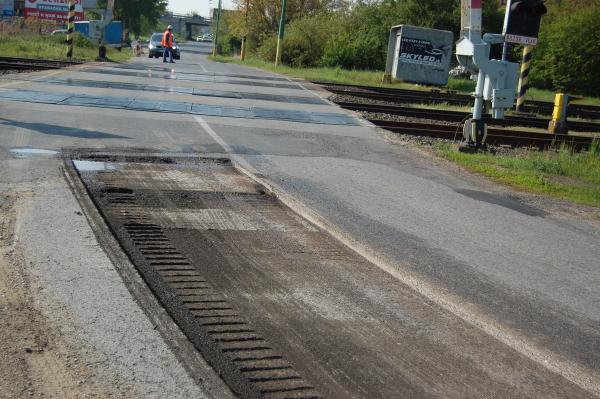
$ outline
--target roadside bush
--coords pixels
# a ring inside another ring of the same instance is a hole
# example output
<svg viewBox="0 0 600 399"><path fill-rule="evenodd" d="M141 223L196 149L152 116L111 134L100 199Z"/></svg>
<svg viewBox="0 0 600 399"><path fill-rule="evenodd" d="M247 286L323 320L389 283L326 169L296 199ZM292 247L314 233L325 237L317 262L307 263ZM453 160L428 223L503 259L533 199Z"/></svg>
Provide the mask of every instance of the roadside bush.
<svg viewBox="0 0 600 399"><path fill-rule="evenodd" d="M263 34L259 41L262 44L257 48L256 53L257 57L265 61L274 61L276 54L277 37L276 34Z"/></svg>
<svg viewBox="0 0 600 399"><path fill-rule="evenodd" d="M324 52L325 44L340 28L339 19L332 14L322 14L314 15L292 21L287 28L283 43L282 63L296 67L309 67L319 65ZM266 35L263 37L261 45L256 54L261 58L269 61L274 59L276 54L277 36L276 34Z"/></svg>
<svg viewBox="0 0 600 399"><path fill-rule="evenodd" d="M573 10L560 16L555 22L546 25L542 24L538 45L534 50L531 74L531 82L533 86L555 90L561 90L573 93L592 95L600 94L600 40L600 9L596 7L591 7L586 9Z"/></svg>
<svg viewBox="0 0 600 399"><path fill-rule="evenodd" d="M322 65L333 67L339 66L348 69L382 69L385 65L385 55L384 47L378 37L373 34L358 32L352 34L345 32L341 32L329 40L326 45L322 59ZM388 49L386 44L385 49Z"/></svg>
<svg viewBox="0 0 600 399"><path fill-rule="evenodd" d="M98 46L95 45L84 36L76 31L73 35L73 43L75 47L80 48L95 48ZM66 44L66 34L57 34L52 36L42 36L42 41L52 42L58 44Z"/></svg>
<svg viewBox="0 0 600 399"><path fill-rule="evenodd" d="M220 45L219 54L232 55L241 49L241 41L238 37L231 33L225 33L219 41L219 47Z"/></svg>

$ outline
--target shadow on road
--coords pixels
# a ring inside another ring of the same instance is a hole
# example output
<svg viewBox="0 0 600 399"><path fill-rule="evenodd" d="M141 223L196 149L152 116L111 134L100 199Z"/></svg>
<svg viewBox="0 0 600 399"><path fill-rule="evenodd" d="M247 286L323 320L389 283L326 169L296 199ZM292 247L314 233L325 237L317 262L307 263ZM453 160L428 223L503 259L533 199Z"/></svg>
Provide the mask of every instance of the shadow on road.
<svg viewBox="0 0 600 399"><path fill-rule="evenodd" d="M0 125L17 127L26 129L49 135L72 137L88 139L130 139L129 137L108 133L78 128L74 128L43 123L31 123L18 121L2 118L0 118Z"/></svg>

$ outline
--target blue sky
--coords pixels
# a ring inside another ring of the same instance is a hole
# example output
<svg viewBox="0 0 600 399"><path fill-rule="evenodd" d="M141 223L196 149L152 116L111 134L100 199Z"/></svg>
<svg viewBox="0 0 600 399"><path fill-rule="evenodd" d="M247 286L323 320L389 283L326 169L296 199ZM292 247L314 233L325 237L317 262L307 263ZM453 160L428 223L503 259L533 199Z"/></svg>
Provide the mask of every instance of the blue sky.
<svg viewBox="0 0 600 399"><path fill-rule="evenodd" d="M218 0L169 0L168 9L176 13L183 13L183 14L194 11L198 12L202 16L209 17L210 8L216 8L218 4ZM229 9L233 8L231 0L222 0L222 8Z"/></svg>

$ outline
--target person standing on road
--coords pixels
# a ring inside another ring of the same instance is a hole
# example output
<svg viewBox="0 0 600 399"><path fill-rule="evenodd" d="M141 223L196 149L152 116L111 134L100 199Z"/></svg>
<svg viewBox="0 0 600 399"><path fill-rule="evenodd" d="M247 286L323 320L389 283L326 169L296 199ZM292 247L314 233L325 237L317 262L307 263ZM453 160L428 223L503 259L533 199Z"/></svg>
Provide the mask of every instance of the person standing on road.
<svg viewBox="0 0 600 399"><path fill-rule="evenodd" d="M172 49L174 41L174 36L172 32L172 27L173 26L169 25L163 35L162 41L161 43L163 47L163 62L167 62L166 58L167 56L167 51L169 54L169 61L170 63L174 63L173 58L173 51Z"/></svg>

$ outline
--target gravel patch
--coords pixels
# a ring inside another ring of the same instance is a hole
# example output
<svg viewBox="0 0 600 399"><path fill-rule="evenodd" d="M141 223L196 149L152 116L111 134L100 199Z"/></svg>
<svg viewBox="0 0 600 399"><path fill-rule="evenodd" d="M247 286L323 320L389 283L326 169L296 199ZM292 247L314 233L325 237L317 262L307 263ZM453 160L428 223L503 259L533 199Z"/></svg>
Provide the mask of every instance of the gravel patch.
<svg viewBox="0 0 600 399"><path fill-rule="evenodd" d="M351 95L339 94L335 94L328 98L331 101L336 103L340 102L355 103L359 104L382 105L396 105L402 102L395 101L391 101L381 100L363 97ZM365 92L366 94L369 92Z"/></svg>
<svg viewBox="0 0 600 399"><path fill-rule="evenodd" d="M453 126L458 127L463 125L456 122L443 121L434 119L429 119L413 117L392 114L375 112L365 111L355 111L358 113L364 118L370 120L374 120L396 122L408 122L412 123L433 124L443 126Z"/></svg>

